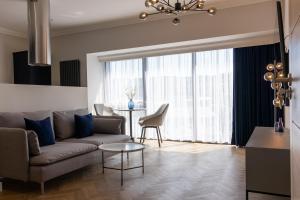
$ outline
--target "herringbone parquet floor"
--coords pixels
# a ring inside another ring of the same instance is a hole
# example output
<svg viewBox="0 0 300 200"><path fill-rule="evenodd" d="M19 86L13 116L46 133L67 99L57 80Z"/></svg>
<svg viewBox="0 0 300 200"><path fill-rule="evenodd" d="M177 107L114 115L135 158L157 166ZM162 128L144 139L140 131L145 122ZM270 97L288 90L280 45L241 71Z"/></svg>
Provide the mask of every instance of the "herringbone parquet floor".
<svg viewBox="0 0 300 200"><path fill-rule="evenodd" d="M163 143L162 148L158 148L156 141L146 141L145 162L145 174L143 175L141 169L137 169L125 172L125 180L123 188L120 185L120 171L108 170L102 175L101 166L97 165L91 166L47 182L45 186L46 190L46 195L40 195L39 190L39 186L35 184L28 184L12 181L4 181L4 190L0 195L0 200L109 200L216 200L245 200L245 173L244 150L226 145L219 145L192 143L168 142ZM251 200L288 200L288 198L279 198L270 196L255 194L250 194ZM141 158L139 152L130 154L129 165L139 164ZM107 160L107 164L114 166L120 165L120 157L117 155Z"/></svg>

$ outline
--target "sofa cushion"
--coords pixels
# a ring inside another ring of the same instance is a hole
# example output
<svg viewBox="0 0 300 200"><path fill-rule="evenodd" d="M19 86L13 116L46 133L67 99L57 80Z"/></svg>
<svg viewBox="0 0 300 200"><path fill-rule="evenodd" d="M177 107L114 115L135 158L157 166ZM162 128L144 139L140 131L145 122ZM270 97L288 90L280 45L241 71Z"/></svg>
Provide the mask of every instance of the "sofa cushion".
<svg viewBox="0 0 300 200"><path fill-rule="evenodd" d="M78 138L82 138L90 136L93 134L93 118L92 114L87 114L89 115L85 115L81 116L77 115L74 116L75 122L75 136Z"/></svg>
<svg viewBox="0 0 300 200"><path fill-rule="evenodd" d="M116 119L100 118L94 117L93 122L93 132L99 133L114 134L121 134L121 131L122 119Z"/></svg>
<svg viewBox="0 0 300 200"><path fill-rule="evenodd" d="M27 133L28 143L29 151L30 155L34 156L39 155L41 150L40 149L39 141L38 138L37 134L33 131L32 130L28 130Z"/></svg>
<svg viewBox="0 0 300 200"><path fill-rule="evenodd" d="M53 113L54 127L56 138L60 140L69 138L74 136L75 134L75 126L74 115L84 115L88 114L88 109L76 109L78 110L62 111L57 111Z"/></svg>
<svg viewBox="0 0 300 200"><path fill-rule="evenodd" d="M53 126L52 117L52 113L49 111L37 111L35 112L0 112L0 127L15 128L20 128L25 129L26 127L24 119L25 118L33 120L41 120L46 118L49 117L51 118L51 123Z"/></svg>
<svg viewBox="0 0 300 200"><path fill-rule="evenodd" d="M46 165L58 162L67 159L80 155L94 151L98 149L96 145L80 143L75 143L57 142L56 144L48 146L41 147L41 154L30 158L30 164L33 165Z"/></svg>
<svg viewBox="0 0 300 200"><path fill-rule="evenodd" d="M36 121L28 119L25 118L26 129L35 131L35 132L38 136L38 138L40 146L42 146L51 145L55 143L55 139L52 128L51 124L50 117L47 118L42 120L36 120Z"/></svg>
<svg viewBox="0 0 300 200"><path fill-rule="evenodd" d="M64 142L81 143L93 144L98 146L102 144L112 143L125 142L129 142L130 140L130 136L124 135L103 134L93 134L93 135L88 137L82 138L71 138L61 141Z"/></svg>

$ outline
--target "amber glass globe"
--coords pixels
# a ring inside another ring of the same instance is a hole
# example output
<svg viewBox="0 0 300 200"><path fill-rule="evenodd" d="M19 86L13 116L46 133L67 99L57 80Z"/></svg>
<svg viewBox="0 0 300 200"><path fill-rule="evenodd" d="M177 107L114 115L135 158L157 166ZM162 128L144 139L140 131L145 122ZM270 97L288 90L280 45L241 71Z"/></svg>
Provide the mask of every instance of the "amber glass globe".
<svg viewBox="0 0 300 200"><path fill-rule="evenodd" d="M209 8L207 12L208 12L208 14L212 15L212 16L216 14L217 11L216 8Z"/></svg>
<svg viewBox="0 0 300 200"><path fill-rule="evenodd" d="M139 18L143 20L144 20L148 17L148 13L144 12L140 13Z"/></svg>
<svg viewBox="0 0 300 200"><path fill-rule="evenodd" d="M157 8L159 11L163 11L165 9L163 5L158 5Z"/></svg>
<svg viewBox="0 0 300 200"><path fill-rule="evenodd" d="M273 105L278 108L282 108L282 107L284 104L284 100L282 98L276 97L273 101Z"/></svg>
<svg viewBox="0 0 300 200"><path fill-rule="evenodd" d="M203 9L204 7L204 2L201 2L197 3L196 7L198 8L196 9Z"/></svg>
<svg viewBox="0 0 300 200"><path fill-rule="evenodd" d="M283 70L284 66L283 67L283 63L277 63L275 67L276 67L277 70Z"/></svg>
<svg viewBox="0 0 300 200"><path fill-rule="evenodd" d="M146 0L145 2L145 6L148 7L152 6L153 4L150 0Z"/></svg>
<svg viewBox="0 0 300 200"><path fill-rule="evenodd" d="M283 71L279 71L277 74L277 77L280 78L284 78L285 76L284 72Z"/></svg>
<svg viewBox="0 0 300 200"><path fill-rule="evenodd" d="M267 70L269 71L273 71L274 69L274 64L268 64L266 67Z"/></svg>
<svg viewBox="0 0 300 200"><path fill-rule="evenodd" d="M267 72L266 74L265 72L264 79L267 81L272 81L274 78L274 74L271 72Z"/></svg>
<svg viewBox="0 0 300 200"><path fill-rule="evenodd" d="M271 84L271 88L275 90L279 90L282 86L282 83L280 82L272 82Z"/></svg>
<svg viewBox="0 0 300 200"><path fill-rule="evenodd" d="M154 4L158 3L158 0L150 0L151 3Z"/></svg>

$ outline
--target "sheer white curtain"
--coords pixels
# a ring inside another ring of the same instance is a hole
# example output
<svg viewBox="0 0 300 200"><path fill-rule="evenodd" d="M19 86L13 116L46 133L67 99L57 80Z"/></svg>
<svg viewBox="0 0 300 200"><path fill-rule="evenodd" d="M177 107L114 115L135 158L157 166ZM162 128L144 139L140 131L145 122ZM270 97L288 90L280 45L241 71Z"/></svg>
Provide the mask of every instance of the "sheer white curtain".
<svg viewBox="0 0 300 200"><path fill-rule="evenodd" d="M232 128L232 118L233 84L233 49L223 49L225 50L220 50L200 52L196 53L195 83L195 88L196 92L195 96L196 124L196 136L195 140L206 142L229 143L231 142Z"/></svg>
<svg viewBox="0 0 300 200"><path fill-rule="evenodd" d="M147 59L146 80L146 97L147 113L150 114L156 111L162 103L169 103L169 108L164 126L161 129L163 139L184 140L193 140L193 106L192 83L192 56L191 52L186 54L168 55L167 56L151 57Z"/></svg>
<svg viewBox="0 0 300 200"><path fill-rule="evenodd" d="M135 87L136 89L136 95L133 100L138 103L143 101L143 70L142 59L132 59L130 60L114 61L110 62L106 62L105 71L105 103L112 106L122 108L127 107L128 98L125 94L125 89Z"/></svg>
<svg viewBox="0 0 300 200"><path fill-rule="evenodd" d="M130 59L132 60L127 60L106 62L105 71L105 105L110 106L114 108L120 108L124 109L128 108L128 102L129 100L124 91L128 88L136 88L136 94L133 100L136 106L140 106L143 105L143 65L142 59ZM138 124L138 118L145 115L146 112L140 111L138 112L133 112L133 136L135 137L139 136L140 132L140 128ZM126 132L129 135L129 123L128 112L120 112L114 111L119 114L127 117Z"/></svg>
<svg viewBox="0 0 300 200"><path fill-rule="evenodd" d="M162 103L169 103L169 108L164 125L161 129L163 139L199 141L217 143L230 143L232 131L232 110L233 88L233 50L229 49L210 51L152 57L141 59L137 59L107 62L105 74L105 103L114 107L127 107L128 100L124 90L129 87L136 87L137 93L134 102L142 106L145 100L148 115L154 113ZM141 130L137 122L139 117L146 114L142 112L134 112L133 119L133 133L134 137L139 137ZM147 131L146 137L156 138L156 134L152 131ZM126 116L129 113L119 113ZM127 133L129 126L127 123Z"/></svg>

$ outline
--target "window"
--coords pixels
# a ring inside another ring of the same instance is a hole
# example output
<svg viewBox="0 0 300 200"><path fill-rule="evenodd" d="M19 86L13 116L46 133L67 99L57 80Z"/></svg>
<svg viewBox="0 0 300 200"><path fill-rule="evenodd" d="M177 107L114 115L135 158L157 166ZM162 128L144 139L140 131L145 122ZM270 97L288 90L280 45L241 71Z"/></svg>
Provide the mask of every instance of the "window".
<svg viewBox="0 0 300 200"><path fill-rule="evenodd" d="M104 85L105 85L104 91L105 97L105 104L112 107L121 108L127 107L128 102L128 98L125 94L126 88L135 88L136 92L134 99L135 104L144 105L143 96L144 96L143 91L143 59L132 59L130 60L114 61L105 63L105 81ZM139 117L146 114L143 112L135 112L133 116L133 124L133 136L137 137L140 132L140 128L137 122ZM126 122L126 132L129 133L129 119ZM128 119L128 112L123 112L118 114L124 115Z"/></svg>
<svg viewBox="0 0 300 200"><path fill-rule="evenodd" d="M219 50L202 52L197 52L195 56L196 57L195 76L195 108L196 136L195 140L206 142L230 143L232 134L232 119L233 85L233 53L232 49Z"/></svg>
<svg viewBox="0 0 300 200"><path fill-rule="evenodd" d="M167 55L168 56L151 57L147 59L146 78L146 104L148 113L153 113L162 103L169 103L169 108L165 124L162 128L162 137L166 139L181 140L193 140L193 104L192 81L192 53L187 54Z"/></svg>
<svg viewBox="0 0 300 200"><path fill-rule="evenodd" d="M128 100L125 94L125 90L128 88L135 88L136 90L135 102L143 102L143 70L142 59L134 59L130 60L127 60L110 62L106 62L105 69L105 102L109 105L116 107L123 107L127 105Z"/></svg>
<svg viewBox="0 0 300 200"><path fill-rule="evenodd" d="M233 63L233 53L232 49L218 50L170 55L128 60L106 62L105 79L105 103L115 107L122 107L127 106L128 100L124 92L127 87L135 87L137 92L134 102L139 105L146 105L148 114L155 112L161 104L166 102L170 104L166 120L163 127L161 127L163 139L182 140L224 143L230 143L232 128ZM140 132L140 128L137 123L139 115L133 118L134 130L134 136L139 138ZM157 136L149 131L147 133L148 138ZM146 114L140 112L140 116Z"/></svg>

